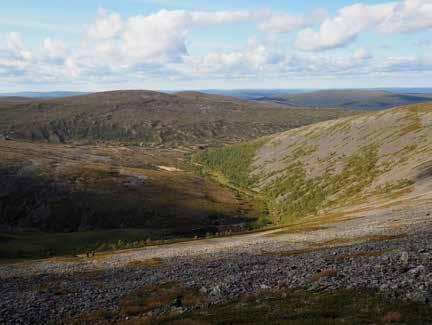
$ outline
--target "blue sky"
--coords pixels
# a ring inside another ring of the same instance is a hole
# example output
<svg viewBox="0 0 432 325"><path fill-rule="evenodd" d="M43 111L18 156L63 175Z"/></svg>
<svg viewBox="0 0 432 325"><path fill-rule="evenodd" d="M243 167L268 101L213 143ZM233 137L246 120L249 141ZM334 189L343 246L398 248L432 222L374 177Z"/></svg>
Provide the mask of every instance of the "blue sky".
<svg viewBox="0 0 432 325"><path fill-rule="evenodd" d="M368 1L355 2L346 0L328 1L288 1L226 0L212 1L134 0L86 1L82 0L34 1L15 0L3 3L0 15L0 92L28 90L69 90L152 89L255 88L343 88L366 87L431 87L432 67L432 0Z"/></svg>

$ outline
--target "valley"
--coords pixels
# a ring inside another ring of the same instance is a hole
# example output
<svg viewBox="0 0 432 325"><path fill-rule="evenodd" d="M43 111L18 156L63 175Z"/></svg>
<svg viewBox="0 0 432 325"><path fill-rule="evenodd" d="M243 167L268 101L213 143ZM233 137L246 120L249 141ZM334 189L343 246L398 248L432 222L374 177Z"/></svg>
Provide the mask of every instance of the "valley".
<svg viewBox="0 0 432 325"><path fill-rule="evenodd" d="M97 94L50 100L0 99L7 123L2 121L4 138L0 142L0 259L0 323L38 323L83 324L190 323L195 324L249 322L352 323L401 321L407 323L432 320L431 246L429 239L432 232L432 166L430 156L432 149L432 106L428 102L371 112L340 110L293 109L282 105L252 102L191 92L169 95L144 92ZM106 120L105 111L113 100L121 113ZM160 111L164 106L170 109L170 115ZM360 303L362 313L352 313ZM212 132L205 133L204 123Z"/></svg>
<svg viewBox="0 0 432 325"><path fill-rule="evenodd" d="M275 222L288 223L310 215L316 215L332 213L343 214L360 211L366 215L369 210L376 210L380 207L389 207L394 210L407 202L415 202L419 205L431 203L430 153L432 149L431 134L432 117L430 104L417 104L408 106L320 123L273 135L260 141L224 148L217 148L195 154L193 158L201 164L204 173L221 173L234 185L247 188L259 194L268 203L270 219ZM243 173L236 170L240 165Z"/></svg>
<svg viewBox="0 0 432 325"><path fill-rule="evenodd" d="M252 201L250 197L236 193L194 174L188 165L186 156L187 150L175 150L132 148L111 146L79 146L55 144L35 144L27 142L0 141L1 165L1 215L0 222L3 226L1 238L4 244L0 249L1 258L15 259L45 257L56 255L73 255L95 250L99 251L147 245L152 242L162 242L236 230L248 230L258 219L263 206L258 202Z"/></svg>
<svg viewBox="0 0 432 325"><path fill-rule="evenodd" d="M162 242L198 237L207 237L235 231L247 231L267 224L265 203L249 193L242 192L210 180L197 173L189 158L192 153L206 148L235 143L317 121L355 114L347 110L302 110L274 104L263 104L227 97L190 92L185 92L174 95L145 91L119 91L51 99L38 99L8 98L0 99L0 107L3 118L0 122L0 131L4 138L0 140L1 210L2 240L7 243L0 248L0 257L8 259L39 258L65 254L72 255L90 251L101 251L131 247L141 247L153 242Z"/></svg>
<svg viewBox="0 0 432 325"><path fill-rule="evenodd" d="M298 325L417 325L432 323L432 0L306 1L231 1L227 0L29 1L2 1L0 28L0 325Z"/></svg>

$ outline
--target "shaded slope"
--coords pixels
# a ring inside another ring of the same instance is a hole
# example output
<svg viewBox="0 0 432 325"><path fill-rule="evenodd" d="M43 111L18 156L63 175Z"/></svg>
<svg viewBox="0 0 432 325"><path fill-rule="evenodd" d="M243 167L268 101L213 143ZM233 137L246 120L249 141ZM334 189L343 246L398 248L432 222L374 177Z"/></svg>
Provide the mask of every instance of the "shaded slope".
<svg viewBox="0 0 432 325"><path fill-rule="evenodd" d="M247 140L315 122L352 114L352 112L337 110L322 110L292 109L282 105L253 102L227 97L190 92L173 95L147 91L116 91L57 99L0 100L0 108L2 115L0 122L0 134L7 134L16 139L23 139L54 142L117 142L150 146L171 146L205 144L214 144Z"/></svg>
<svg viewBox="0 0 432 325"><path fill-rule="evenodd" d="M15 227L30 227L44 230L71 231L90 229L140 227L180 231L198 229L210 225L217 221L222 224L233 216L239 216L243 214L240 204L234 194L187 171L182 152L171 150L149 150L138 148L134 150L120 147L82 146L68 146L55 144L38 144L9 141L0 141L0 225L7 225Z"/></svg>

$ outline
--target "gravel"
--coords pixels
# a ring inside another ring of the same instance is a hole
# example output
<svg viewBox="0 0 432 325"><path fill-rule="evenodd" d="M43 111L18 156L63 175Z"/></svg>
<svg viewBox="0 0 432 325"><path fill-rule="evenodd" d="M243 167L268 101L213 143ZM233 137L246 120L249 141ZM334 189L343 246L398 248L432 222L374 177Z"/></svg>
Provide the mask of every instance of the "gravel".
<svg viewBox="0 0 432 325"><path fill-rule="evenodd" d="M102 309L118 310L118 302L121 297L147 285L175 281L187 287L197 288L213 304L227 302L248 293L255 293L263 290L289 288L303 288L309 290L326 290L367 288L376 290L388 297L427 303L432 302L432 223L425 223L408 231L408 235L384 241L359 243L346 246L320 248L319 250L292 255L283 254L297 246L287 241L263 235L251 235L243 238L245 245L229 245L222 247L217 246L222 240L212 242L218 249L207 249L193 255L193 248L205 246L208 241L198 241L181 251L186 253L175 256L166 254L161 265L136 268L127 267L125 262L150 254L147 249L128 252L109 262L87 262L55 264L52 268L42 269L40 265L36 269L21 266L24 271L10 274L19 267L4 266L0 268L2 280L0 284L0 324L44 324L82 313ZM81 273L89 270L93 265L93 272ZM158 248L160 253L167 248Z"/></svg>

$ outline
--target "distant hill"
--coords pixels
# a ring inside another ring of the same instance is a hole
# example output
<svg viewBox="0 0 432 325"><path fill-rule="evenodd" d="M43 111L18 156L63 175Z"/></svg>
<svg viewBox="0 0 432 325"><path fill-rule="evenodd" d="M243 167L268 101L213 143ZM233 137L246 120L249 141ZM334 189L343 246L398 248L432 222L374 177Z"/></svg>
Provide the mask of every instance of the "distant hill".
<svg viewBox="0 0 432 325"><path fill-rule="evenodd" d="M284 223L319 214L334 218L354 214L364 215L379 210L391 212L408 210L412 211L431 202L432 172L432 103L411 105L383 111L364 114L332 121L323 122L278 134L262 140L229 147L212 149L196 154L193 158L206 173L218 175L219 180L224 176L234 185L254 191L266 200L270 217L274 221Z"/></svg>
<svg viewBox="0 0 432 325"><path fill-rule="evenodd" d="M432 94L432 88L422 87L415 87L407 88L398 87L394 88L378 88L381 90L388 91L394 93L400 93L419 94Z"/></svg>
<svg viewBox="0 0 432 325"><path fill-rule="evenodd" d="M68 142L83 143L106 142L137 144L144 146L165 147L187 146L201 144L218 144L236 142L247 140L316 122L354 114L346 110L321 110L297 109L273 103L264 103L196 92L184 92L176 94L167 94L158 92L138 90L134 91L116 91L53 99L0 99L0 108L2 115L0 122L0 133L14 139L68 143Z"/></svg>
<svg viewBox="0 0 432 325"><path fill-rule="evenodd" d="M221 95L253 100L258 99L263 97L267 97L283 95L290 94L295 94L307 92L309 90L297 89L235 89L231 90L213 89L207 90L200 90L200 92L211 94Z"/></svg>
<svg viewBox="0 0 432 325"><path fill-rule="evenodd" d="M262 101L269 101L289 105L291 106L325 108L326 107L362 110L376 110L389 108L404 105L416 103L420 103L432 101L432 94L394 93L389 91L379 90L366 90L355 89L351 90L323 90L298 94L289 94L258 98Z"/></svg>
<svg viewBox="0 0 432 325"><path fill-rule="evenodd" d="M4 93L0 93L0 97L13 97L32 98L58 98L65 97L83 95L88 93L82 92L60 91L55 91L53 92L26 92Z"/></svg>

